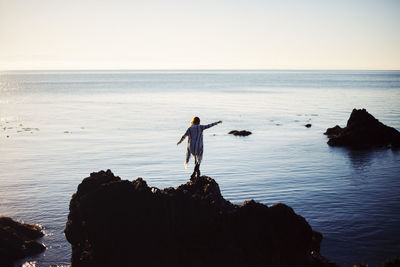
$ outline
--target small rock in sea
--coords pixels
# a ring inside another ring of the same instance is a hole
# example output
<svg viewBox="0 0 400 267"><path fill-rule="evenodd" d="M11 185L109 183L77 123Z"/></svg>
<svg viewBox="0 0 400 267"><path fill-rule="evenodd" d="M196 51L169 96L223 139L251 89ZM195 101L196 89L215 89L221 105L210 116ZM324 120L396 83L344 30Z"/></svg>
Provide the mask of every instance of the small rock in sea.
<svg viewBox="0 0 400 267"><path fill-rule="evenodd" d="M66 134L71 132L67 131L64 131L65 134L66 132Z"/></svg>
<svg viewBox="0 0 400 267"><path fill-rule="evenodd" d="M7 135L7 138L9 138L9 135Z"/></svg>
<svg viewBox="0 0 400 267"><path fill-rule="evenodd" d="M245 130L237 131L239 130L233 130L228 133L228 134L232 134L236 136L247 136L251 134L252 134L252 132Z"/></svg>
<svg viewBox="0 0 400 267"><path fill-rule="evenodd" d="M311 124L306 124L305 127L307 128L309 128L313 125Z"/></svg>

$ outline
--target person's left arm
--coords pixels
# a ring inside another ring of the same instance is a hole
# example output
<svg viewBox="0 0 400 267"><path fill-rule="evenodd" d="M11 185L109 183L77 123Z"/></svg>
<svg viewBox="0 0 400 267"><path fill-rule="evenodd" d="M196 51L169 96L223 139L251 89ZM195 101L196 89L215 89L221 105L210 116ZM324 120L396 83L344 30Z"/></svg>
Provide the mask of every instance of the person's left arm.
<svg viewBox="0 0 400 267"><path fill-rule="evenodd" d="M205 125L201 128L206 129L207 129L216 125L220 123L222 123L221 119L220 121L215 122L207 125Z"/></svg>

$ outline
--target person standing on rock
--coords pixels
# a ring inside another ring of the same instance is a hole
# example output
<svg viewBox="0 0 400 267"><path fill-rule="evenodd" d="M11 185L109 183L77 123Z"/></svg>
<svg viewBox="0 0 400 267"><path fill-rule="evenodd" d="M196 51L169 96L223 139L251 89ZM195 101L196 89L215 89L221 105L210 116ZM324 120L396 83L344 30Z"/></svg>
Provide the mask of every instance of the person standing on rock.
<svg viewBox="0 0 400 267"><path fill-rule="evenodd" d="M178 145L183 142L184 138L188 137L187 151L186 153L185 168L187 168L189 160L191 155L193 155L195 159L195 167L193 172L191 176L191 180L192 179L197 176L198 178L200 175L200 171L199 169L203 154L203 130L207 129L216 125L223 122L219 121L206 125L200 125L200 117L194 117L191 122L191 126L187 130L180 140L177 144Z"/></svg>

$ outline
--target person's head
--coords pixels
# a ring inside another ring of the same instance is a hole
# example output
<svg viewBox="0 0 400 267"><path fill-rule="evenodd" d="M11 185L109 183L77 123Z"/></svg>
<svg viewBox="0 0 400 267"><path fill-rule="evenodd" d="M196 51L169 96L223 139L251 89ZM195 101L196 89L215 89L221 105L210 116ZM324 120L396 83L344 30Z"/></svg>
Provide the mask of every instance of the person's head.
<svg viewBox="0 0 400 267"><path fill-rule="evenodd" d="M191 125L196 125L200 124L200 118L196 116L191 120L191 121L190 125L193 126Z"/></svg>

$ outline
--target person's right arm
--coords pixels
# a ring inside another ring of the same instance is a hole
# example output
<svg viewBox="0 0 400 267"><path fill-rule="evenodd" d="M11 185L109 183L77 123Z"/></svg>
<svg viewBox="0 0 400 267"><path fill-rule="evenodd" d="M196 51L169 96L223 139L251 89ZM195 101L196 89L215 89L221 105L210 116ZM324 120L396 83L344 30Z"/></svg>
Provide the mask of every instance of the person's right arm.
<svg viewBox="0 0 400 267"><path fill-rule="evenodd" d="M189 129L187 129L187 131L185 133L178 142L177 145L178 145L183 142L185 138L189 135Z"/></svg>

